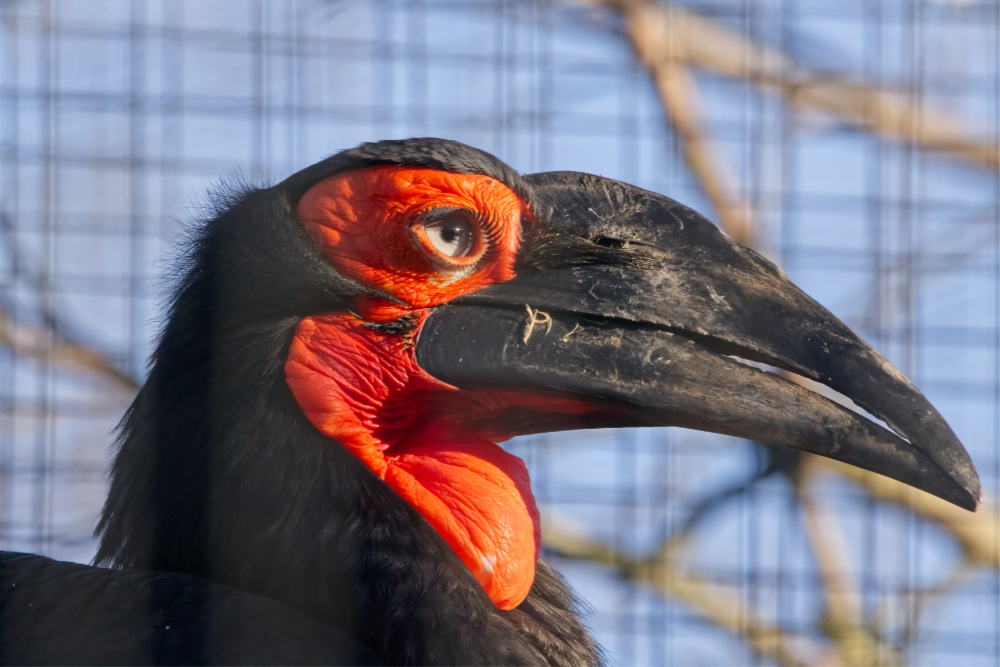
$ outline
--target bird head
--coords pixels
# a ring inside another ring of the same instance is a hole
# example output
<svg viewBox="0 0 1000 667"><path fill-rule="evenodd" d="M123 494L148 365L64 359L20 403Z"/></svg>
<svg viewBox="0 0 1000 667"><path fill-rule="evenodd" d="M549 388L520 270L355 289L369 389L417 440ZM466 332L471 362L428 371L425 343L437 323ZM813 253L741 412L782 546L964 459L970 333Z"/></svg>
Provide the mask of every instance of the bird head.
<svg viewBox="0 0 1000 667"><path fill-rule="evenodd" d="M197 503L160 478L198 458L216 479L245 490L262 478L260 497L278 499L266 474L288 453L310 447L314 461L347 454L366 476L413 508L463 563L498 609L517 608L532 587L540 543L539 520L525 465L496 444L517 435L581 428L682 425L828 456L891 477L972 510L980 497L979 481L968 455L941 416L906 378L838 319L792 284L774 264L729 238L704 217L668 197L595 175L567 172L520 175L494 157L458 143L431 138L366 144L317 163L267 190L230 197L197 239L148 382L127 420L103 523L102 557L129 563L127 543L142 544L141 528L119 529L129 499L141 495L166 513L189 518L214 490L204 490ZM853 402L861 411L844 406L759 365L809 378ZM209 455L202 452L206 430L228 444ZM374 487L327 481L330 495ZM301 477L316 480L330 471L302 462ZM146 484L124 481L137 467L147 469ZM280 421L301 434L296 443L273 426ZM233 473L256 456L258 473ZM165 441L150 458L141 440ZM139 425L155 412L160 430ZM164 410L186 396L184 411Z"/></svg>

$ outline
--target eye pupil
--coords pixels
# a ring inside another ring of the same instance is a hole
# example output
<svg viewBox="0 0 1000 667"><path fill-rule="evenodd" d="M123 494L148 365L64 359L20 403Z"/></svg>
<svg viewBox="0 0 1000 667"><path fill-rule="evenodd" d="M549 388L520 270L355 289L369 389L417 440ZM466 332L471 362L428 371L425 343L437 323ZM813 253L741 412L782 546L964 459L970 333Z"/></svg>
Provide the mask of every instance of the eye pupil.
<svg viewBox="0 0 1000 667"><path fill-rule="evenodd" d="M448 258L460 258L468 256L472 251L475 244L475 234L473 224L466 213L459 211L453 211L437 219L433 219L423 224L423 230L427 240L435 251Z"/></svg>

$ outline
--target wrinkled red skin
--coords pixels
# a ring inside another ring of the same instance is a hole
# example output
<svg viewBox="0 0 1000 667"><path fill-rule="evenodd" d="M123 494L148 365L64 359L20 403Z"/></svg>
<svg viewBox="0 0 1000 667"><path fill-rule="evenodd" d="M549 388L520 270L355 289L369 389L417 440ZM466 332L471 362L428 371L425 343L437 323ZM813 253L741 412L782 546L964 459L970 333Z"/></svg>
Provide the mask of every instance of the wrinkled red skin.
<svg viewBox="0 0 1000 667"><path fill-rule="evenodd" d="M546 411L576 414L589 410L584 404L566 400L523 396L512 392L463 392L428 375L416 364L411 343L427 313L426 309L487 285L511 279L523 221L531 216L516 194L493 178L398 166L380 166L344 172L320 182L306 193L296 209L302 225L330 261L342 274L391 294L403 303L368 297L356 299L354 313L333 313L304 319L298 327L285 366L287 383L305 414L319 431L343 444L423 515L463 560L499 609L513 609L524 599L532 585L540 543L539 519L525 464L494 443L516 434L503 425L507 409L544 403ZM439 257L414 231L423 213L439 207L461 207L472 212L482 231L468 258ZM364 322L388 322L410 315L417 325L409 335L390 333L366 326Z"/></svg>
<svg viewBox="0 0 1000 667"><path fill-rule="evenodd" d="M515 193L495 179L480 175L453 174L430 169L393 166L380 166L345 172L321 181L304 195L297 207L299 220L333 265L344 275L388 292L406 304L396 309L396 318L407 310L439 305L474 290L513 278L516 253L520 241L522 217L528 217L528 210ZM474 212L480 219L482 236L472 256L456 260L433 256L415 242L410 232L410 224L423 213L442 207L461 207Z"/></svg>

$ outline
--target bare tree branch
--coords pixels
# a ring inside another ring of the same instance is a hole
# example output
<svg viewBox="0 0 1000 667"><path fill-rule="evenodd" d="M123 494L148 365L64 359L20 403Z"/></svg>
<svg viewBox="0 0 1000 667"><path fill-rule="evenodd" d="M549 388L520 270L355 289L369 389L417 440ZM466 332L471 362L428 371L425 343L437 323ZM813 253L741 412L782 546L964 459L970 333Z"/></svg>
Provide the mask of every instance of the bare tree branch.
<svg viewBox="0 0 1000 667"><path fill-rule="evenodd" d="M0 307L0 345L8 347L15 353L103 376L125 391L131 393L137 392L140 384L136 379L119 369L113 362L100 352L90 347L67 339L46 328L15 322L6 309Z"/></svg>
<svg viewBox="0 0 1000 667"><path fill-rule="evenodd" d="M699 96L695 83L686 68L673 60L660 60L650 71L666 112L666 116L680 142L685 162L700 184L711 202L722 225L735 240L748 245L755 245L755 229L748 204L741 199L734 172L728 168L728 164L711 150L709 131L698 109ZM640 56L655 51L656 45L643 38L646 33L638 26L633 26L636 20L629 16L629 33L633 38L633 43Z"/></svg>
<svg viewBox="0 0 1000 667"><path fill-rule="evenodd" d="M814 503L809 493L809 465L805 465L801 475L795 480L794 489L802 510L803 521L816 563L823 581L826 610L821 627L825 634L832 639L846 662L859 667L900 664L891 650L865 629L861 596L849 573L850 554L843 538L843 531L835 517Z"/></svg>
<svg viewBox="0 0 1000 667"><path fill-rule="evenodd" d="M674 5L644 0L577 0L581 4L604 6L622 15L629 27L630 37L640 58L656 80L658 71L678 64L703 69L726 77L747 80L766 92L777 94L794 107L832 114L864 130L889 139L910 143L926 150L939 151L982 167L1000 170L1000 150L995 139L969 119L933 106L902 92L887 91L883 87L850 80L840 75L815 72L803 67L787 54L775 48L750 39L711 20Z"/></svg>
<svg viewBox="0 0 1000 667"><path fill-rule="evenodd" d="M757 653L782 665L800 666L821 664L831 666L843 664L837 657L811 639L784 629L769 622L753 610L748 610L744 600L728 586L707 581L685 571L679 571L671 565L671 559L662 553L646 559L631 559L608 545L586 537L567 527L567 522L546 514L543 518L543 536L547 547L564 556L605 565L619 574L623 579L645 585L684 604L710 622L739 636Z"/></svg>
<svg viewBox="0 0 1000 667"><path fill-rule="evenodd" d="M42 297L49 290L49 281L43 272L30 270L31 263L24 261L17 243L14 221L8 214L0 211L0 248L5 248L16 278L21 278L33 292L37 303L37 313L42 325L30 325L16 320L7 307L0 303L0 345L7 346L17 354L39 359L102 375L127 392L133 393L141 386L138 380L120 369L105 355L93 348L75 341L65 333L66 329L58 314Z"/></svg>
<svg viewBox="0 0 1000 667"><path fill-rule="evenodd" d="M987 500L973 514L934 496L883 476L828 459L816 457L816 462L853 481L874 497L885 502L901 506L945 529L960 545L967 561L1000 570L1000 520L995 501Z"/></svg>

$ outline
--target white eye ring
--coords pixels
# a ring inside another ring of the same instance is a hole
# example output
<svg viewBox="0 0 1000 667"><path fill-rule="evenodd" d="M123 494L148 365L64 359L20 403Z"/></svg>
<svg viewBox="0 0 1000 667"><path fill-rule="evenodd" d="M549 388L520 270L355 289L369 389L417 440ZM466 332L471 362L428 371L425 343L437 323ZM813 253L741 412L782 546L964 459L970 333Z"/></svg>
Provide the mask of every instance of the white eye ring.
<svg viewBox="0 0 1000 667"><path fill-rule="evenodd" d="M476 244L476 234L473 225L467 214L460 210L456 210L423 224L422 229L429 244L442 256L449 259L459 259L467 257L471 254Z"/></svg>

